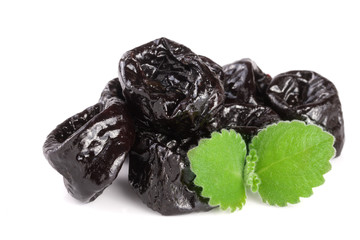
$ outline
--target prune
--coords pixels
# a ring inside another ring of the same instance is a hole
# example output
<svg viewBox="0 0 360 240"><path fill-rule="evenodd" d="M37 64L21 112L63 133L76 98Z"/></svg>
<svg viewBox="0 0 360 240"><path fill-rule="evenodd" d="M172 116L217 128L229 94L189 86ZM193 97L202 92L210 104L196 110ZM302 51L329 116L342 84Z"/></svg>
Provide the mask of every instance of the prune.
<svg viewBox="0 0 360 240"><path fill-rule="evenodd" d="M250 59L243 59L230 64L223 66L223 70L225 75L224 84L225 93L226 97L225 103L243 103L257 105L259 104L264 105L265 100L264 97L268 86L271 80L270 76L262 72L255 62Z"/></svg>
<svg viewBox="0 0 360 240"><path fill-rule="evenodd" d="M99 102L104 103L110 99L115 98L113 97L118 98L124 101L125 101L124 97L122 93L122 89L118 78L114 78L114 79L109 81L103 90L100 97Z"/></svg>
<svg viewBox="0 0 360 240"><path fill-rule="evenodd" d="M90 202L97 198L103 191L106 187L110 185L117 176L120 169L124 161L127 157L135 137L133 123L124 102L118 98L108 98L102 103L98 103L71 117L56 127L48 136L44 144L43 149L44 154L49 162L64 178L65 185L69 193L75 198L84 202Z"/></svg>
<svg viewBox="0 0 360 240"><path fill-rule="evenodd" d="M129 170L129 182L137 194L148 207L164 215L170 215L200 211L204 211L212 209L207 203L208 199L204 198L199 195L201 188L194 185L193 180L195 176L191 171L189 167L189 161L186 154L189 149L197 144L198 138L190 138L179 141L159 133L142 130L137 132L135 143L130 153Z"/></svg>
<svg viewBox="0 0 360 240"><path fill-rule="evenodd" d="M270 108L265 106L248 104L238 104L235 103L231 104L225 104L221 111L213 118L212 122L208 126L209 132L218 131L222 129L233 129L242 135L242 136L247 143L251 142L252 137L256 135L258 131L270 124L280 121L280 116Z"/></svg>
<svg viewBox="0 0 360 240"><path fill-rule="evenodd" d="M223 79L220 79L223 75L221 67L206 57L199 56L192 52L189 48L165 38L160 38L129 51L124 54L119 63L119 77L124 96L135 117L142 120L143 124L167 134L174 135L188 135L201 128L214 116L223 102L224 98L224 91L222 83Z"/></svg>
<svg viewBox="0 0 360 240"><path fill-rule="evenodd" d="M281 119L280 118L277 113L267 106L264 105L266 101L264 97L267 87L271 80L270 76L263 73L255 63L255 62L249 59L243 59L236 62L224 66L223 69L225 75L224 79L225 99L225 103L220 110L213 118L207 128L209 132L222 130L222 128L229 129L233 129L242 134L246 142L250 142L251 138L262 128L269 124L277 122Z"/></svg>
<svg viewBox="0 0 360 240"><path fill-rule="evenodd" d="M288 71L277 76L273 79L268 87L267 92L271 107L278 113L283 120L289 120L296 119L319 125L323 127L327 131L334 135L336 140L334 146L337 152L337 156L340 155L344 142L344 124L341 105L335 85L332 82L315 72L309 71Z"/></svg>
<svg viewBox="0 0 360 240"><path fill-rule="evenodd" d="M225 75L224 74L223 68L216 63L210 59L204 56L199 55L199 57L202 61L216 77L217 78L221 80L223 80Z"/></svg>

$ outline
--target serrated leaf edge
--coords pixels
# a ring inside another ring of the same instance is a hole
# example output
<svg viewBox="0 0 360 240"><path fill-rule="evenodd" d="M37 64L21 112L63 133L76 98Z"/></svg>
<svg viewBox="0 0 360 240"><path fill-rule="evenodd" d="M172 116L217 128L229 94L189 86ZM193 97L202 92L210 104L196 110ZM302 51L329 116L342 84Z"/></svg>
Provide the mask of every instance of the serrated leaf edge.
<svg viewBox="0 0 360 240"><path fill-rule="evenodd" d="M334 152L333 156L329 159L329 161L332 159L336 156L336 150L334 146L335 141L335 137L321 126L317 125L313 123L307 123L303 121L297 120L293 120L289 121L281 121L271 124L268 125L262 129L258 131L258 134L252 138L251 142L249 145L249 151L250 153L252 149L256 151L254 147L255 142L257 142L259 138L260 137L258 136L263 134L273 127L274 127L280 124L288 124L292 122L297 122L302 124L306 127L310 126L314 126L320 129L325 133L332 137L333 139L333 144L332 149L333 147ZM311 193L307 196L302 196L300 195L296 200L287 202L283 205L281 205L276 203L272 203L267 200L263 199L260 193L259 194L262 199L263 202L268 204L272 206L284 207L288 205L289 204L296 204L300 202L300 198L307 198L313 195L313 189L320 186L325 183L325 179L324 179L323 175L327 173L331 170L331 166L330 162L329 162L330 166L328 170L326 172L322 173L322 180L320 184L316 185L311 188ZM260 177L259 180L261 181Z"/></svg>
<svg viewBox="0 0 360 240"><path fill-rule="evenodd" d="M256 136L253 137L249 145L249 152L252 148L253 150L253 142L258 140L260 134L264 134L264 132L268 131L268 129L276 126L280 124L288 124L293 122L297 122L302 124L306 126L314 126L321 129L324 132L333 138L333 142L335 143L335 137L329 132L319 125L317 125L311 122L308 123L303 121L297 120L290 120L292 121L286 120L282 120L265 126L264 128L260 129L259 130ZM334 146L333 144L333 146L334 154L331 159L333 159L336 155L336 150Z"/></svg>
<svg viewBox="0 0 360 240"><path fill-rule="evenodd" d="M203 197L208 198L210 199L208 204L214 207L219 206L221 210L233 212L237 210L241 210L244 205L245 205L247 196L246 195L246 190L245 193L245 197L243 201L239 202L239 206L235 207L235 208L228 206L224 206L220 203L215 202L211 200L211 194L207 193L207 191L206 187L200 185L197 181L197 176L191 166L191 161L190 164L190 169L195 175L195 177L193 181L195 185L196 185L202 188L200 195ZM237 133L235 130L231 129L229 130L225 129L221 129L220 132L216 131L212 132L210 138L204 138L200 139L198 145L195 147L189 150L187 154L192 150L205 144L214 137L216 138L218 137L222 137L223 133L225 135L235 135L235 138L238 139L240 138L241 140L240 144L243 145L243 150L246 154L245 155L245 160L246 162L247 151L246 144L240 133ZM242 180L244 181L244 174Z"/></svg>

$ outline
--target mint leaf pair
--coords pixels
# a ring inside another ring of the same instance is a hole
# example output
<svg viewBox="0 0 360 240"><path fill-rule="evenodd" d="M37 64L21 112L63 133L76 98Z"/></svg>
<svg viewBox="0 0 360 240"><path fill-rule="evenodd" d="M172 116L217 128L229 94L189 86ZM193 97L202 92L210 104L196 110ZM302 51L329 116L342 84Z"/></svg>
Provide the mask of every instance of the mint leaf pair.
<svg viewBox="0 0 360 240"><path fill-rule="evenodd" d="M253 138L249 148L249 154L247 155L246 145L240 134L232 130L222 130L221 133L214 132L210 139L202 139L197 146L189 151L188 155L191 165L191 169L196 175L194 183L203 188L202 195L210 199L209 204L214 206L219 205L222 210L230 208L231 211L242 208L246 200L245 186L249 187L254 192L258 191L263 201L272 205L285 206L289 203L298 203L300 197L309 197L312 193L312 188L324 183L323 175L331 169L329 161L335 155L334 142L334 137L317 126L313 125L307 125L303 122L297 121L286 122L271 125L261 131Z"/></svg>

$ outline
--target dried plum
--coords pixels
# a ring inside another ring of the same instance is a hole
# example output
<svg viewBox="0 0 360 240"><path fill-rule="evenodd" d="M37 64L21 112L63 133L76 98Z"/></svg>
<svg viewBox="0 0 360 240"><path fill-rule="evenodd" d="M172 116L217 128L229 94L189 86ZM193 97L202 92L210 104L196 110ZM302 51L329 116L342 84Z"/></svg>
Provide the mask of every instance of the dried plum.
<svg viewBox="0 0 360 240"><path fill-rule="evenodd" d="M271 80L271 76L262 72L255 62L250 59L242 59L233 63L223 66L223 70L225 75L224 84L225 93L226 97L225 103L241 103L257 105L259 104L264 105L265 100L264 95L265 97L266 90Z"/></svg>
<svg viewBox="0 0 360 240"><path fill-rule="evenodd" d="M199 56L192 52L189 48L165 38L160 38L125 53L121 59L119 65L119 77L124 96L135 117L143 121L143 124L167 134L174 135L188 135L201 128L214 116L223 102L224 98L224 91L222 83L223 79L220 79L223 75L221 67L206 57Z"/></svg>
<svg viewBox="0 0 360 240"><path fill-rule="evenodd" d="M216 63L210 59L204 56L199 55L199 57L202 61L209 69L212 72L213 76L214 74L218 79L223 80L225 75L224 74L223 68Z"/></svg>
<svg viewBox="0 0 360 240"><path fill-rule="evenodd" d="M244 139L249 144L252 138L252 137L256 135L258 131L270 124L280 121L279 115L270 108L265 106L248 104L238 104L234 103L232 104L225 104L221 111L213 118L212 122L208 126L209 132L218 131L222 129L233 129L237 132L241 134Z"/></svg>
<svg viewBox="0 0 360 240"><path fill-rule="evenodd" d="M215 131L219 131L224 128L227 129L233 129L242 134L246 142L249 143L252 137L262 128L269 124L277 122L281 119L280 118L277 113L267 106L264 105L266 101L265 95L266 89L271 80L270 76L262 72L255 62L249 59L243 59L230 64L223 66L224 77L225 103L217 114L213 118L207 128L209 132Z"/></svg>
<svg viewBox="0 0 360 240"><path fill-rule="evenodd" d="M117 176L120 169L124 161L127 157L135 137L133 123L127 111L125 103L118 98L109 98L103 103L98 103L71 117L56 127L48 136L44 144L43 149L44 154L49 162L64 178L65 185L69 193L75 198L84 202L90 202L97 198L103 191L106 187L110 185Z"/></svg>
<svg viewBox="0 0 360 240"><path fill-rule="evenodd" d="M129 182L137 194L148 207L164 215L170 215L186 213L197 211L204 211L212 209L207 203L208 199L204 198L199 195L201 189L193 184L194 175L189 168L189 161L186 154L190 147L196 146L198 138L190 138L179 141L173 139L160 133L150 132L145 130L137 131L135 143L130 153L129 170Z"/></svg>
<svg viewBox="0 0 360 240"><path fill-rule="evenodd" d="M340 155L344 142L344 124L340 100L335 86L332 82L315 72L309 71L290 71L278 75L273 79L268 87L267 92L271 107L278 113L283 120L289 120L296 119L319 125L336 137L334 146L337 152L337 156Z"/></svg>
<svg viewBox="0 0 360 240"><path fill-rule="evenodd" d="M124 101L125 101L124 97L122 93L122 89L118 78L114 78L114 79L109 81L103 90L100 97L99 102L104 103L110 99L115 98L113 97L118 98Z"/></svg>

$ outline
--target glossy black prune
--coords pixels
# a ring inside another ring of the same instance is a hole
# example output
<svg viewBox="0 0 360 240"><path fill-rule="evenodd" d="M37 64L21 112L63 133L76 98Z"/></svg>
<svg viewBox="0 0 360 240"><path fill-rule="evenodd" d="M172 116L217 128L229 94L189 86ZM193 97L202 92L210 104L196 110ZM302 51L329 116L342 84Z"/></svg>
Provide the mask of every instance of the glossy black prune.
<svg viewBox="0 0 360 240"><path fill-rule="evenodd" d="M341 152L344 142L344 124L340 100L335 86L332 82L315 72L309 71L290 71L278 75L272 80L267 90L267 95L269 99L271 107L280 115L283 120L289 120L296 119L319 125L323 127L327 131L334 135L336 140L334 146L336 150L336 155L339 156Z"/></svg>
<svg viewBox="0 0 360 240"><path fill-rule="evenodd" d="M90 202L97 198L103 191L106 187L110 185L117 176L120 169L124 161L127 157L135 137L133 123L124 102L118 98L109 98L103 103L98 103L90 107L68 119L56 127L48 136L44 144L43 149L44 154L49 162L64 178L65 185L69 193L75 198L84 202Z"/></svg>
<svg viewBox="0 0 360 240"><path fill-rule="evenodd" d="M221 111L214 117L212 122L208 126L209 132L218 131L222 129L233 129L237 132L241 134L244 139L247 143L250 143L253 136L254 136L263 128L270 124L275 123L281 120L278 114L268 107L259 105L245 104L238 104L235 103L231 104L225 104Z"/></svg>
<svg viewBox="0 0 360 240"><path fill-rule="evenodd" d="M167 134L174 135L189 135L200 128L207 124L208 119L215 115L224 100L224 91L222 83L223 79L220 79L223 75L221 67L206 57L199 56L192 52L189 48L165 38L160 38L125 53L121 59L119 65L119 77L124 96L135 117L142 120L143 124Z"/></svg>
<svg viewBox="0 0 360 240"><path fill-rule="evenodd" d="M115 79L110 80L105 87L102 92L100 97L99 102L104 103L110 99L116 97L114 98L118 98L124 101L125 101L124 97L122 93L122 89L118 78L113 78Z"/></svg>
<svg viewBox="0 0 360 240"><path fill-rule="evenodd" d="M200 197L201 188L194 185L193 180L195 176L189 168L190 164L186 154L190 147L196 146L198 138L189 138L178 141L159 133L140 130L137 134L135 143L130 153L129 166L129 182L137 194L148 207L164 215L170 215L186 213L197 211L206 211L212 208L207 204L208 199Z"/></svg>
<svg viewBox="0 0 360 240"><path fill-rule="evenodd" d="M225 103L243 103L257 105L259 104L264 105L265 100L264 97L268 86L271 80L270 76L262 72L255 62L250 59L246 58L227 65L223 66L223 70L225 75L224 84L225 94L226 96Z"/></svg>
<svg viewBox="0 0 360 240"><path fill-rule="evenodd" d="M207 127L209 132L215 131L219 131L224 128L227 129L234 129L242 135L246 142L250 142L253 136L257 134L259 130L270 124L280 121L280 118L277 113L267 106L264 105L266 100L264 97L266 89L271 80L270 76L263 73L253 60L247 59L242 59L231 64L225 65L223 68L224 75L225 103L215 116Z"/></svg>

